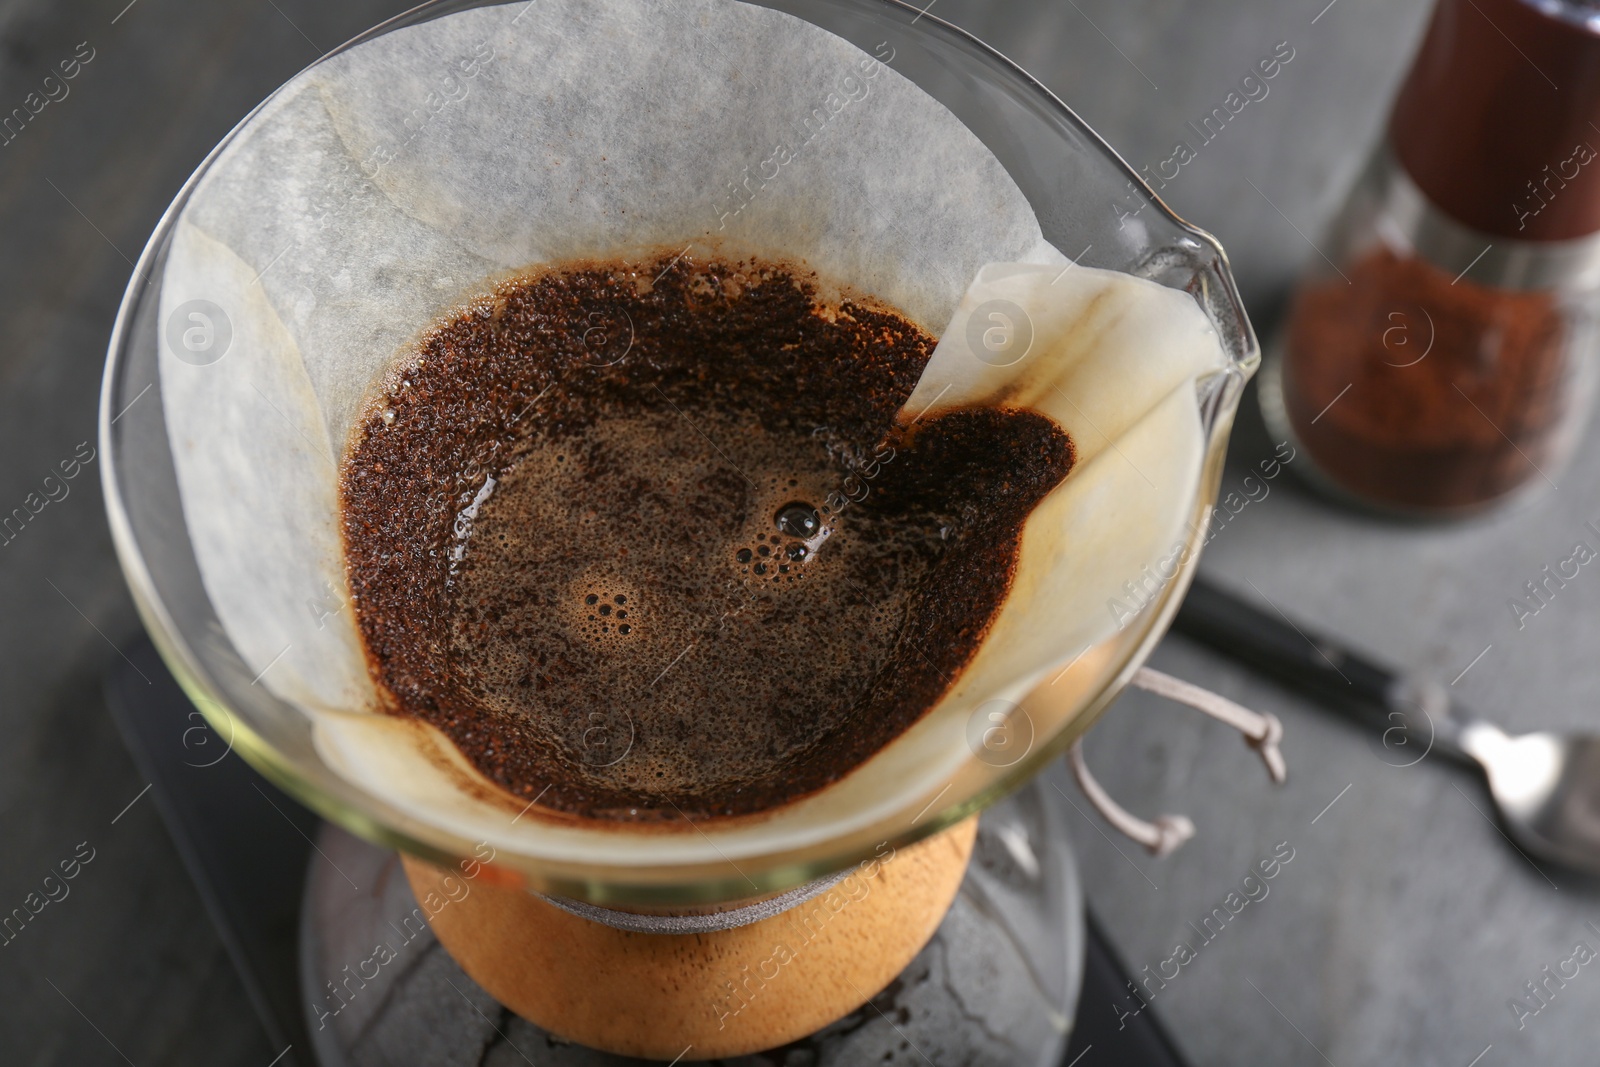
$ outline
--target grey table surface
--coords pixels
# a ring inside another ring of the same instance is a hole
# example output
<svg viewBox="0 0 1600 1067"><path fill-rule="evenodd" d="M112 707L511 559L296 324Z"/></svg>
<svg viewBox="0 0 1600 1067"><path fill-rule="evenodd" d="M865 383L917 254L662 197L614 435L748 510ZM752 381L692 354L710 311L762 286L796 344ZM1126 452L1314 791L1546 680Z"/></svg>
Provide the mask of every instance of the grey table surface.
<svg viewBox="0 0 1600 1067"><path fill-rule="evenodd" d="M1176 637L1159 648L1154 664L1283 717L1291 781L1274 790L1230 731L1140 693L1126 695L1087 740L1089 759L1110 790L1140 812L1187 811L1200 835L1176 856L1153 861L1085 819L1076 827L1088 895L1136 969L1158 966L1182 940L1198 953L1151 1001L1198 1064L1594 1064L1600 1037L1600 978L1586 967L1520 1030L1506 1000L1582 941L1600 948L1600 889L1564 872L1536 869L1510 848L1490 819L1479 782L1432 761L1396 769L1359 732ZM112 554L93 463L0 552L0 907L15 907L84 842L93 852L69 890L0 950L0 1059L23 1064L268 1064L273 1057L103 706L97 681L139 628ZM401 0L83 0L0 0L0 110L9 113L84 41L94 57L0 155L0 511L19 503L94 433L95 396L110 322L140 245L182 180L229 127L271 89L326 49L407 5ZM1269 87L1164 190L1169 204L1224 240L1259 328L1270 328L1290 282L1360 164L1427 15L1423 0L1213 0L1183 4L1153 0L937 0L932 12L976 32L1036 74L1136 165L1153 164L1261 58L1285 41L1295 56ZM1452 680L1463 700L1515 728L1586 725L1600 678L1600 580L1585 572L1522 629L1506 603L1545 565L1566 557L1600 510L1600 439L1592 434L1558 488L1516 512L1453 528L1394 526L1328 507L1283 476L1211 541L1202 569L1394 660ZM1191 929L1283 841L1295 852L1269 891L1206 944ZM1226 485L1234 486L1273 445L1248 409L1236 434Z"/></svg>

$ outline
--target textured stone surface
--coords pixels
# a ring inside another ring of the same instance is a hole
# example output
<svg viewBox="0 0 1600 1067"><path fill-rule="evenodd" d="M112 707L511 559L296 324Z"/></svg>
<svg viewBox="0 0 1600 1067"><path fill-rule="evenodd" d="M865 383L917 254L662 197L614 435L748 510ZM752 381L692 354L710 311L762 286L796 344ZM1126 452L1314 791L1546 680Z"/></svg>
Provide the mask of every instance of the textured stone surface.
<svg viewBox="0 0 1600 1067"><path fill-rule="evenodd" d="M270 1047L148 795L117 817L145 788L103 705L98 680L139 626L112 553L95 461L88 464L0 548L0 909L17 908L82 841L96 851L59 903L48 904L0 954L0 1060L23 1066L204 1064L265 1066L281 1050ZM282 1L299 30L270 4L140 1L124 11L127 0L0 0L0 113L8 116L86 41L94 56L0 152L0 482L0 515L22 506L84 441L93 446L99 383L111 322L142 243L189 172L250 106L319 52L300 30L326 48L407 4L359 0L332 5Z"/></svg>

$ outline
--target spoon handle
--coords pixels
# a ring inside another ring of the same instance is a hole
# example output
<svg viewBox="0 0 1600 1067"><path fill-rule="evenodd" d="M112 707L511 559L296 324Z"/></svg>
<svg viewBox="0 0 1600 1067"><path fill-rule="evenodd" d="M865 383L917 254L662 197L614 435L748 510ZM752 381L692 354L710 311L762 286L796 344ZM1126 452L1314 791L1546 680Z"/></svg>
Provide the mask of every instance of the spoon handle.
<svg viewBox="0 0 1600 1067"><path fill-rule="evenodd" d="M1418 679L1371 660L1335 640L1305 628L1272 605L1261 608L1197 575L1174 621L1172 629L1283 682L1300 693L1339 711L1378 734L1386 750L1414 742L1457 758L1465 758L1458 745L1459 721L1451 714L1447 695L1437 683Z"/></svg>

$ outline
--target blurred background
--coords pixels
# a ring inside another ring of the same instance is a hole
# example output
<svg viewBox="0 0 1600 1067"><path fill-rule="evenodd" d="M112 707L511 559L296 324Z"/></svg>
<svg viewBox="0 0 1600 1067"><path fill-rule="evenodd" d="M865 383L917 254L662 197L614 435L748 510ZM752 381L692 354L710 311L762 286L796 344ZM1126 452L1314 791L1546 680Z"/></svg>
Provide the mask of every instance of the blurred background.
<svg viewBox="0 0 1600 1067"><path fill-rule="evenodd" d="M63 58L83 63L69 87L0 147L0 512L9 512L75 453L85 471L0 550L0 913L20 904L62 860L92 852L69 891L0 949L0 1056L11 1064L270 1064L274 1054L104 704L100 680L141 634L106 531L93 448L100 374L112 319L141 247L170 199L212 146L263 97L326 50L408 6L404 0L0 0L0 116L22 103ZM1158 965L1258 862L1286 844L1294 856L1270 889L1155 997L1152 1006L1194 1064L1593 1064L1600 977L1584 967L1536 1016L1519 1019L1506 1002L1581 941L1600 947L1600 898L1591 882L1528 862L1499 833L1480 782L1430 761L1400 768L1364 734L1181 638L1167 639L1152 664L1283 718L1290 783L1271 789L1234 732L1131 690L1086 741L1089 761L1113 795L1141 814L1186 811L1200 827L1197 838L1170 859L1153 860L1086 819L1073 826L1088 897L1133 971ZM1365 159L1429 12L1422 0L936 0L928 12L971 31L1036 75L1136 167L1153 166L1264 57L1292 53L1263 99L1251 103L1161 191L1177 213L1217 235L1228 250L1258 333L1268 342L1293 282ZM1512 511L1454 527L1395 525L1332 508L1286 475L1230 520L1207 547L1202 572L1448 684L1467 703L1512 727L1583 726L1594 720L1600 683L1600 580L1585 572L1534 618L1519 620L1507 603L1600 520L1600 441L1588 439L1558 487ZM1223 485L1225 493L1276 450L1248 397ZM1085 1005L1113 1021L1136 1004Z"/></svg>

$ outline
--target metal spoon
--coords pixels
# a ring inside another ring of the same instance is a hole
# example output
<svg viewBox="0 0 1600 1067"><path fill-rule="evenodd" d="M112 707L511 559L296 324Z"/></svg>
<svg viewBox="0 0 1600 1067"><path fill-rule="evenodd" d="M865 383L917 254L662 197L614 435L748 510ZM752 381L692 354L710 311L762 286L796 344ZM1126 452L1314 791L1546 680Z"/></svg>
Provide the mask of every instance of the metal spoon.
<svg viewBox="0 0 1600 1067"><path fill-rule="evenodd" d="M1506 832L1534 856L1600 873L1600 735L1546 732L1514 735L1455 706L1443 684L1378 664L1324 636L1309 631L1274 607L1266 611L1197 576L1172 629L1276 678L1301 693L1342 712L1376 733L1386 761L1398 767L1416 763L1433 753L1483 770Z"/></svg>

